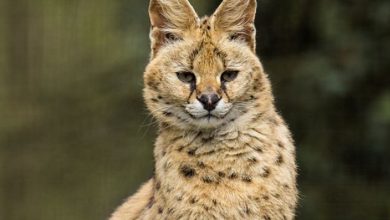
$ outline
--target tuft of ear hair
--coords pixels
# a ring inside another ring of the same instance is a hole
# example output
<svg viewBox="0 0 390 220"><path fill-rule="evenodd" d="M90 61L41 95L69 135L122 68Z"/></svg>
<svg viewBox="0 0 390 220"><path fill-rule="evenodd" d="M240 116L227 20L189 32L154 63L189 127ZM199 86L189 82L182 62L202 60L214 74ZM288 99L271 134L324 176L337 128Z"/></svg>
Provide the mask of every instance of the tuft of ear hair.
<svg viewBox="0 0 390 220"><path fill-rule="evenodd" d="M152 58L164 44L177 40L181 39L181 33L194 27L199 23L199 18L195 11L191 5L187 0L150 0L149 10L149 14L152 27L151 33L152 49Z"/></svg>
<svg viewBox="0 0 390 220"><path fill-rule="evenodd" d="M256 0L223 0L223 1L214 13L212 17L212 22L215 30L227 33L229 38L232 40L241 40L245 41L252 50L255 51L256 43L256 33L254 24L255 20L257 4Z"/></svg>

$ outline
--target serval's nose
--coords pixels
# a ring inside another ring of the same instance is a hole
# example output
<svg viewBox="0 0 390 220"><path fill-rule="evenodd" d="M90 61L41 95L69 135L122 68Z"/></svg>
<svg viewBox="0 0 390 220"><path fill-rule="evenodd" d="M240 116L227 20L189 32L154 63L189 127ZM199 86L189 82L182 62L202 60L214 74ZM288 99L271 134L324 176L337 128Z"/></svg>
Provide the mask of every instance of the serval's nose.
<svg viewBox="0 0 390 220"><path fill-rule="evenodd" d="M204 93L202 94L198 97L197 98L202 104L205 110L206 110L210 112L215 109L217 105L220 100L221 99L217 93L213 92L211 93Z"/></svg>

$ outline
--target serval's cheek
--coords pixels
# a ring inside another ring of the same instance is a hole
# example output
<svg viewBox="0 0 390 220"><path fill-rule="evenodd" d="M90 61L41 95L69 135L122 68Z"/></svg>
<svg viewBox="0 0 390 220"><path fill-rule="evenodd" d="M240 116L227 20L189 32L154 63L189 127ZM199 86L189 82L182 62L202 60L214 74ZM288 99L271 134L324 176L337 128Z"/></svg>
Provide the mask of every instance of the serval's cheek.
<svg viewBox="0 0 390 220"><path fill-rule="evenodd" d="M190 85L185 84L177 80L168 80L163 83L164 90L161 92L164 93L167 98L174 102L177 102L183 104L187 101L191 93L191 90Z"/></svg>
<svg viewBox="0 0 390 220"><path fill-rule="evenodd" d="M230 101L233 101L240 98L245 95L247 91L250 86L250 79L247 78L242 76L238 76L236 80L228 83L224 86L224 89Z"/></svg>

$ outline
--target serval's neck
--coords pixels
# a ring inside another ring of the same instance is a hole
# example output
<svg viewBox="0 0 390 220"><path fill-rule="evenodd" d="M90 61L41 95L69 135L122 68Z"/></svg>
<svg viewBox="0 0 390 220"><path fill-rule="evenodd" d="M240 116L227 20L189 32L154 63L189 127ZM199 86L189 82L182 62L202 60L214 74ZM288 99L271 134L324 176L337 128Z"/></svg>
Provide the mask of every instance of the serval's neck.
<svg viewBox="0 0 390 220"><path fill-rule="evenodd" d="M161 129L157 140L154 154L156 163L156 168L157 176L162 176L171 173L188 179L201 174L205 174L201 179L206 182L214 181L217 182L226 175L230 176L234 178L247 167L247 162L252 163L256 163L262 160L261 156L265 151L272 154L278 153L268 149L275 145L280 145L283 141L278 139L285 139L288 143L290 140L288 135L282 138L281 134L277 134L279 129L285 129L284 123L275 112L274 114L264 114L240 126L231 125L214 130L200 131L185 131L172 128ZM241 177L249 180L247 176L252 174L245 174ZM163 177L160 181L164 181Z"/></svg>
<svg viewBox="0 0 390 220"><path fill-rule="evenodd" d="M295 183L295 168L294 149L289 132L282 119L275 113L274 115L265 115L239 129L221 130L217 132L182 132L172 129L161 130L155 148L156 171L155 178L154 197L157 207L166 207L161 213L170 212L168 216L185 217L185 211L200 213L202 217L213 210L217 212L212 215L224 218L232 218L237 219L254 212L258 213L269 208L261 206L268 203L277 204L282 203L281 196L288 197L292 209L295 202L292 195L296 192ZM233 210L242 207L237 211L222 211L228 206Z"/></svg>

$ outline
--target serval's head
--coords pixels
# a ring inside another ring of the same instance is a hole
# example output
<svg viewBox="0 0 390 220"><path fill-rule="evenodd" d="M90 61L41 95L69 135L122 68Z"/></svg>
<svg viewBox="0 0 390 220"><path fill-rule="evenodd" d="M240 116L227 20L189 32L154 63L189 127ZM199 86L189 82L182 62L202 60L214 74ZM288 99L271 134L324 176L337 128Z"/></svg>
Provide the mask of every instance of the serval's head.
<svg viewBox="0 0 390 220"><path fill-rule="evenodd" d="M256 0L224 0L212 16L200 19L190 4L187 0L151 0L149 10L150 18L152 27L150 36L152 49L150 62L146 69L144 77L145 83L144 96L148 107L154 117L162 124L188 130L208 130L231 125L243 125L259 117L266 111L272 107L272 97L269 84L255 51L255 30L254 23L256 11Z"/></svg>

